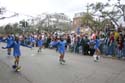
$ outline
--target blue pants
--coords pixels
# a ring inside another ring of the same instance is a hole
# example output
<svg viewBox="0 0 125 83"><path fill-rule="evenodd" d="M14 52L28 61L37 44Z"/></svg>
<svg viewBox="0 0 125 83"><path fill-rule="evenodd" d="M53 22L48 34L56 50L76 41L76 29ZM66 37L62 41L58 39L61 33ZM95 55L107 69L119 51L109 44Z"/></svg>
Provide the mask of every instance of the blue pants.
<svg viewBox="0 0 125 83"><path fill-rule="evenodd" d="M108 55L114 55L115 53L115 49L114 48L115 46L113 44L109 46L108 49Z"/></svg>
<svg viewBox="0 0 125 83"><path fill-rule="evenodd" d="M124 46L122 52L122 57L125 57L125 40L124 42Z"/></svg>
<svg viewBox="0 0 125 83"><path fill-rule="evenodd" d="M118 49L117 50L117 58L122 58L122 50Z"/></svg>

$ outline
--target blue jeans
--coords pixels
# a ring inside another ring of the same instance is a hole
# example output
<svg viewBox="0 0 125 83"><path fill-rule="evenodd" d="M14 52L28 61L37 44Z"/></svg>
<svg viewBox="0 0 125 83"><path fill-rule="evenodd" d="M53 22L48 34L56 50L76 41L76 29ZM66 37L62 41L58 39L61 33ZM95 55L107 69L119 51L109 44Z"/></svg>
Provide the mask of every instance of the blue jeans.
<svg viewBox="0 0 125 83"><path fill-rule="evenodd" d="M122 56L122 50L118 49L117 50L117 58L121 58Z"/></svg>
<svg viewBox="0 0 125 83"><path fill-rule="evenodd" d="M112 46L111 44L108 48L108 55L114 55L115 53L115 47L113 43Z"/></svg>
<svg viewBox="0 0 125 83"><path fill-rule="evenodd" d="M107 45L103 45L103 53L107 55L108 53L108 46Z"/></svg>
<svg viewBox="0 0 125 83"><path fill-rule="evenodd" d="M124 41L124 46L122 52L122 54L123 52L122 57L125 57L125 43Z"/></svg>

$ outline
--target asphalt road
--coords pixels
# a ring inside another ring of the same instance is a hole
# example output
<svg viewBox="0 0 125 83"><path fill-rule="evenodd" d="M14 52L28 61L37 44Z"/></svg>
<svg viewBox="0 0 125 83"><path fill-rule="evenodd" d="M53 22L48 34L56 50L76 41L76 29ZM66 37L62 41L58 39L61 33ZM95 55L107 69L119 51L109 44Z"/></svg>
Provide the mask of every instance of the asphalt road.
<svg viewBox="0 0 125 83"><path fill-rule="evenodd" d="M125 83L125 61L115 60L116 59L101 58L99 62L94 62L92 57L90 56L86 56L69 53L66 53L65 59L66 61L67 62L63 65L61 65L58 60L59 60L59 54L55 50L45 49L40 53L37 53L37 48L30 49L30 48L21 47L22 54L21 59L20 65L22 66L21 71L17 73L13 71L14 70L10 67L13 65L13 60L14 60L13 56L9 56L8 58L6 50L0 48L0 83ZM2 43L1 42L0 47L6 45Z"/></svg>

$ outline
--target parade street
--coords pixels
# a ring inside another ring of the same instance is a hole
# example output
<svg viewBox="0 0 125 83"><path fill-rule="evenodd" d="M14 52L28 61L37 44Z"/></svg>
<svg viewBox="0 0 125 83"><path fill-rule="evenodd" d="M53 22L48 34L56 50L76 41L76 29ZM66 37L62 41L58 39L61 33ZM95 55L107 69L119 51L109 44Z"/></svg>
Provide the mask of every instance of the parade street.
<svg viewBox="0 0 125 83"><path fill-rule="evenodd" d="M14 72L12 68L13 62L14 59L12 55L11 56L7 56L7 52L6 49L2 49L0 48L0 83L125 83L125 61L122 60L122 61L114 59L108 58L101 58L99 62L95 62L93 61L93 57L89 56L85 56L71 53L67 52L65 57L66 63L63 65L62 66L59 62L59 53L57 52L53 49L43 49L41 53L37 53L37 49L39 48L34 48L32 49L24 47L21 47L21 52L22 54L20 62L21 66L22 67L20 72ZM2 43L1 42L0 47L5 46L6 45Z"/></svg>

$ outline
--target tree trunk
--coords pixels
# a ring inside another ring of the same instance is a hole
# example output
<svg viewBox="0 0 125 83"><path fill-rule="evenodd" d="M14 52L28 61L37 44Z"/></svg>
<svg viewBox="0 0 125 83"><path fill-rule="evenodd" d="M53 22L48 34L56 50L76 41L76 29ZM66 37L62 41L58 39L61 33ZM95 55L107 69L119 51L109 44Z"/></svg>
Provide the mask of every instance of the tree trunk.
<svg viewBox="0 0 125 83"><path fill-rule="evenodd" d="M109 15L110 19L114 22L117 27L120 27L118 23L116 22L114 18Z"/></svg>

